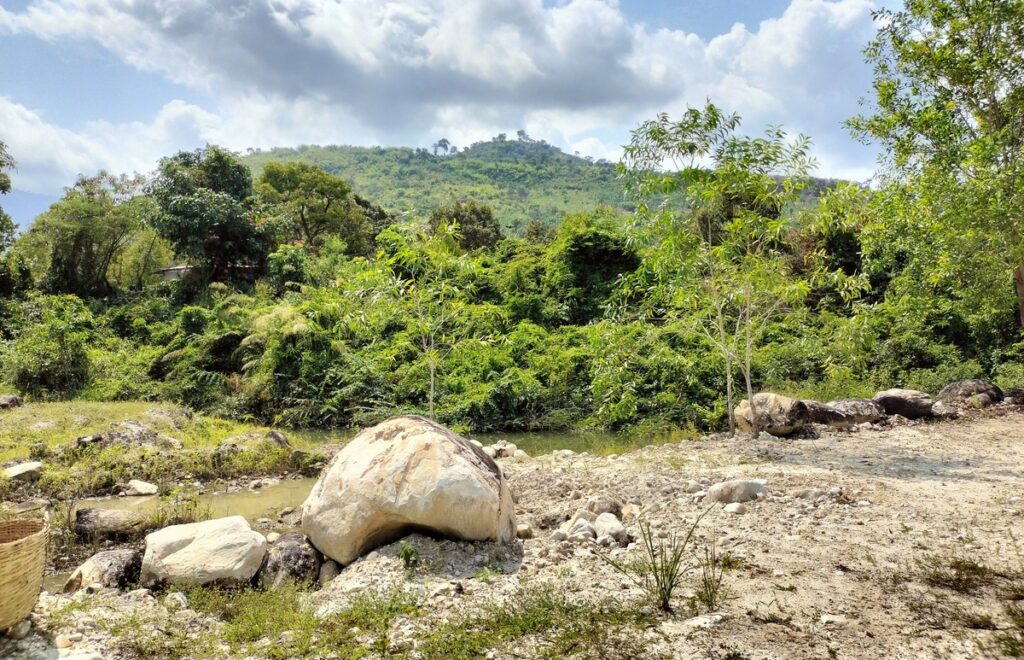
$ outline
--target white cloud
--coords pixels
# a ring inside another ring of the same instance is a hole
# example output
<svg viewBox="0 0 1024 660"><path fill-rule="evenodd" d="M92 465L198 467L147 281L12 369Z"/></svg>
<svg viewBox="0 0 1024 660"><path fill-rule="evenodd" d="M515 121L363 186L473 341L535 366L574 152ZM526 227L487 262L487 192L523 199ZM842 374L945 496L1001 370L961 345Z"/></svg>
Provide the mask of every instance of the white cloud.
<svg viewBox="0 0 1024 660"><path fill-rule="evenodd" d="M610 135L625 143L630 128L662 109L674 113L710 98L722 107L740 112L750 133L774 123L816 137L824 174L863 175L873 155L847 138L839 122L857 110L856 100L869 90L869 70L859 53L873 33L870 0L794 0L782 15L750 28L740 24L710 41L679 30L654 29L627 21L614 0L572 0L552 6L540 0L235 0L230 5L192 0L35 0L21 13L0 8L0 33L31 34L56 44L66 40L93 40L134 67L207 92L218 106L203 108L171 100L156 117L123 126L94 121L75 133L46 123L43 117L8 100L0 102L0 139L7 139L20 162L21 186L43 191L81 171L151 169L157 157L210 140L237 149L306 143L427 144L443 134L459 146L524 127L535 137L601 158L620 152Z"/></svg>

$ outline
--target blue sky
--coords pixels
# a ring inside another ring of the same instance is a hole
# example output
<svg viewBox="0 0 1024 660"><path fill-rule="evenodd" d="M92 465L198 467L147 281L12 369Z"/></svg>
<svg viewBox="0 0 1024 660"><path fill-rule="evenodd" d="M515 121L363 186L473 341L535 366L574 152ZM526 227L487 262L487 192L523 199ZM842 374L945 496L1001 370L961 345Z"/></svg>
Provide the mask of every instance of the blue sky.
<svg viewBox="0 0 1024 660"><path fill-rule="evenodd" d="M657 112L677 113L708 98L743 115L749 133L774 123L813 137L821 175L865 179L872 173L875 152L851 140L841 125L870 89L870 72L859 54L873 33L871 0L391 0L261 0L146 2L127 0L0 0L0 135L19 164L13 175L16 194L0 203L24 223L81 173L151 171L160 156L214 142L236 150L305 144L428 145L442 136L462 145L521 128L564 149L615 160L632 127Z"/></svg>

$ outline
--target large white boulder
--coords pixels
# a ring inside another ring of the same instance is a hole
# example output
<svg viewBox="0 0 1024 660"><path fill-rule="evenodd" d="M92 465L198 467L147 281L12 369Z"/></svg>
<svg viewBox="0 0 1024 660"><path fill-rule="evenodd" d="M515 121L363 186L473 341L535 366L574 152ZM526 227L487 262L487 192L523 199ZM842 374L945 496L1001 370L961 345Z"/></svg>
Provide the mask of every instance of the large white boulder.
<svg viewBox="0 0 1024 660"><path fill-rule="evenodd" d="M266 554L267 544L265 537L252 529L242 515L194 523L170 526L147 535L140 579L142 586L158 584L238 584L250 581L260 568Z"/></svg>
<svg viewBox="0 0 1024 660"><path fill-rule="evenodd" d="M350 563L367 551L418 530L453 539L508 542L515 538L516 530L514 505L512 495L499 467L482 449L441 425L419 416L401 416L386 421L362 432L337 454L314 486L302 509L302 530L321 553L343 565Z"/></svg>

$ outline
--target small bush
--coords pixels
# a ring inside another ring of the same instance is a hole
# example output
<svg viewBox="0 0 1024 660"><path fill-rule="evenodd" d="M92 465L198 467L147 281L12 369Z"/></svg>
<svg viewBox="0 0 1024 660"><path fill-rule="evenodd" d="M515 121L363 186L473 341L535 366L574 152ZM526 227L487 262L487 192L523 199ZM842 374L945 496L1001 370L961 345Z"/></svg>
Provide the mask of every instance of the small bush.
<svg viewBox="0 0 1024 660"><path fill-rule="evenodd" d="M623 564L604 555L599 555L612 566L645 591L655 604L663 611L672 612L672 598L684 575L691 567L684 562L690 543L700 521L707 512L706 511L693 522L685 536L680 537L673 532L667 539L656 539L650 525L644 521L639 525L644 553L644 558L634 564Z"/></svg>

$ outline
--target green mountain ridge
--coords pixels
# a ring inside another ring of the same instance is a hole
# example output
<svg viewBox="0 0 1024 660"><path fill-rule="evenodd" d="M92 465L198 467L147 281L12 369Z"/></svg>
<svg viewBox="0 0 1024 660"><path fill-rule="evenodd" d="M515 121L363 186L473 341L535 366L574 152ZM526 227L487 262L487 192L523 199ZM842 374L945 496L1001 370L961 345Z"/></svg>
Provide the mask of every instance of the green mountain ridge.
<svg viewBox="0 0 1024 660"><path fill-rule="evenodd" d="M601 204L629 211L613 163L598 162L568 154L545 142L517 140L493 140L476 144L456 153L436 155L427 150L401 147L304 146L252 152L243 159L257 176L269 161L302 161L318 165L350 182L356 192L395 213L422 217L438 206L468 199L473 199L491 206L503 228L516 228L534 219L554 225L564 214L591 209Z"/></svg>
<svg viewBox="0 0 1024 660"><path fill-rule="evenodd" d="M504 228L514 230L534 219L553 226L566 214L585 211L604 205L630 212L633 205L625 198L613 163L573 155L545 142L526 139L498 139L476 143L461 151L435 154L428 149L403 147L308 146L252 151L242 158L257 177L269 161L301 161L317 165L349 182L357 193L394 213L411 217L422 217L438 206L469 199L489 205ZM836 183L837 179L813 178L803 196L806 201Z"/></svg>

